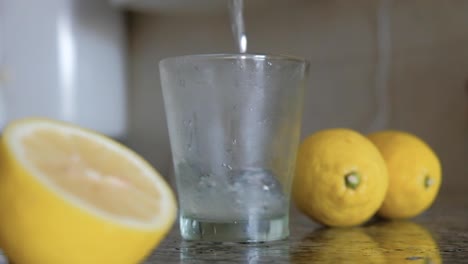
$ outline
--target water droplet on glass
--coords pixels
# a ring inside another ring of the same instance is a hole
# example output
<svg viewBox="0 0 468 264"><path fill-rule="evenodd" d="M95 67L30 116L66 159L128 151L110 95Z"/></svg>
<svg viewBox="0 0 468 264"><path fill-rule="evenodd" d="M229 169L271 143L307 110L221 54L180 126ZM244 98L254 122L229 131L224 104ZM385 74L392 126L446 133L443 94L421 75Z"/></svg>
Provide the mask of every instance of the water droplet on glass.
<svg viewBox="0 0 468 264"><path fill-rule="evenodd" d="M186 148L188 151L192 150L192 145L194 136L194 132L193 123L192 119L188 119L190 120L184 120L183 123L184 127L186 127L187 139Z"/></svg>
<svg viewBox="0 0 468 264"><path fill-rule="evenodd" d="M265 118L263 119L259 122L259 123L264 125L268 123L270 123L270 118Z"/></svg>
<svg viewBox="0 0 468 264"><path fill-rule="evenodd" d="M232 142L233 145L236 145L237 143L237 139L233 139Z"/></svg>
<svg viewBox="0 0 468 264"><path fill-rule="evenodd" d="M223 163L222 166L230 170L234 169L231 167L233 166L228 165L230 164Z"/></svg>

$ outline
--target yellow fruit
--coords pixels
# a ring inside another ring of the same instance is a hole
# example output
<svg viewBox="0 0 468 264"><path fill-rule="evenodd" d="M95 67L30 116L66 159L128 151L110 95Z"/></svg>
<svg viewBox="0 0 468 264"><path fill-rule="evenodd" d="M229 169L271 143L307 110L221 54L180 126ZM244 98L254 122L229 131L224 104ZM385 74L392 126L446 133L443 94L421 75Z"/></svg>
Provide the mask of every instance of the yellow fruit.
<svg viewBox="0 0 468 264"><path fill-rule="evenodd" d="M351 226L361 224L373 216L383 201L388 184L388 177L385 163L378 150L367 138L356 132L348 129L331 129L318 132L305 139L300 146L297 157L296 170L293 186L293 197L299 209L313 219L325 225L332 226Z"/></svg>
<svg viewBox="0 0 468 264"><path fill-rule="evenodd" d="M292 263L328 263L332 264L341 263L387 263L378 243L374 241L371 237L364 232L363 228L326 228L314 232L301 242L301 247L307 248L307 256L299 254L294 254Z"/></svg>
<svg viewBox="0 0 468 264"><path fill-rule="evenodd" d="M365 230L379 245L388 263L413 263L417 260L417 263L428 263L437 264L442 262L439 250L437 244L431 235L428 230L418 224L406 221L388 221L371 226Z"/></svg>
<svg viewBox="0 0 468 264"><path fill-rule="evenodd" d="M378 212L381 217L392 219L411 218L421 213L430 207L438 193L441 183L441 165L436 155L427 144L415 136L408 133L397 131L383 131L368 135L369 139L377 146L386 162L389 174L389 187L384 202Z"/></svg>
<svg viewBox="0 0 468 264"><path fill-rule="evenodd" d="M120 264L138 263L143 260L166 234L174 222L176 213L176 203L172 192L161 176L148 164L134 152L106 137L93 132L60 122L43 119L26 119L11 123L4 129L0 144L0 246L14 264L101 264L105 263Z"/></svg>

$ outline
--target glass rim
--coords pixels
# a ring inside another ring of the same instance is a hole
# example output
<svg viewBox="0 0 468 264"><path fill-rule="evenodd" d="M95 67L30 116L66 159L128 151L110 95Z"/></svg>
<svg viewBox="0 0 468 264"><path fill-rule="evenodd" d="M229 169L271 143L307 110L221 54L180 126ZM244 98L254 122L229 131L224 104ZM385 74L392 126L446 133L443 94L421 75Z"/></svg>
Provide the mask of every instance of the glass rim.
<svg viewBox="0 0 468 264"><path fill-rule="evenodd" d="M185 55L169 57L160 60L159 64L160 66L167 63L183 61L188 61L211 60L228 60L232 59L239 60L237 59L256 60L273 60L294 62L296 63L308 65L309 63L306 59L299 57L288 55L279 54L257 53L209 53L205 54L199 54Z"/></svg>

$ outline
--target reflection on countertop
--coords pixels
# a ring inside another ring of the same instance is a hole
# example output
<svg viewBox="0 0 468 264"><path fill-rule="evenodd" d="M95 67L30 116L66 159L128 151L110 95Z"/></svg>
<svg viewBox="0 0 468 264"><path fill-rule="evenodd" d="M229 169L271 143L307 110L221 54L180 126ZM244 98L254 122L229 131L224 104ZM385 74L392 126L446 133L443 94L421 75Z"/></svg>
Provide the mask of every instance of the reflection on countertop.
<svg viewBox="0 0 468 264"><path fill-rule="evenodd" d="M441 195L432 208L422 215L414 219L406 221L390 221L374 220L364 226L352 228L324 228L314 223L296 211L292 211L291 224L291 236L288 240L266 243L226 243L192 242L181 241L177 226L153 254L145 264L156 263L247 263L251 264L264 263L433 263L468 263L468 201L465 194L446 193Z"/></svg>
<svg viewBox="0 0 468 264"><path fill-rule="evenodd" d="M303 250L298 254L292 254L292 263L341 263L345 262L364 263L370 262L375 263L398 263L406 261L422 260L425 263L441 263L441 256L436 242L428 230L423 226L413 222L407 221L396 221L392 222L377 222L365 227L347 228L324 228L316 230L300 241L300 246Z"/></svg>

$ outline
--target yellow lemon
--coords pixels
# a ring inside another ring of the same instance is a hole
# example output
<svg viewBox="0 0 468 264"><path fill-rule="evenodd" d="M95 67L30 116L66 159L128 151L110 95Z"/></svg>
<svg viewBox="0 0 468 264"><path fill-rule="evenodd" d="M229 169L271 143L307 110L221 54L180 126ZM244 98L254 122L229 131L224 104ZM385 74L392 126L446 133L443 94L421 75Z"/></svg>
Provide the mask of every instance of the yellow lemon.
<svg viewBox="0 0 468 264"><path fill-rule="evenodd" d="M368 227L366 231L379 245L388 263L413 263L416 261L435 264L442 263L442 261L437 244L428 230L421 226L415 223L406 221L390 221L381 223Z"/></svg>
<svg viewBox="0 0 468 264"><path fill-rule="evenodd" d="M436 155L427 144L415 136L408 133L397 131L384 131L371 134L368 137L377 147L380 151L387 164L389 175L389 188L383 204L377 213L382 217L391 219L408 218L413 217L421 213L429 207L433 202L438 193L441 183L441 165Z"/></svg>
<svg viewBox="0 0 468 264"><path fill-rule="evenodd" d="M388 184L388 177L385 163L377 148L365 137L354 131L347 129L331 129L318 132L310 136L303 141L299 148L297 159L296 170L293 186L293 197L299 209L314 220L329 226L351 226L361 224L373 216L383 201Z"/></svg>
<svg viewBox="0 0 468 264"><path fill-rule="evenodd" d="M308 248L307 255L295 254L292 257L293 263L328 263L332 264L339 263L387 263L384 255L377 242L372 239L363 229L354 227L355 228L328 228L315 231L305 239L301 240L301 247Z"/></svg>
<svg viewBox="0 0 468 264"><path fill-rule="evenodd" d="M101 264L105 263L126 264L141 262L167 233L175 220L176 204L172 191L160 175L151 166L135 153L111 139L93 132L60 122L43 119L26 119L13 122L4 129L0 142L0 246L11 260L17 264Z"/></svg>

